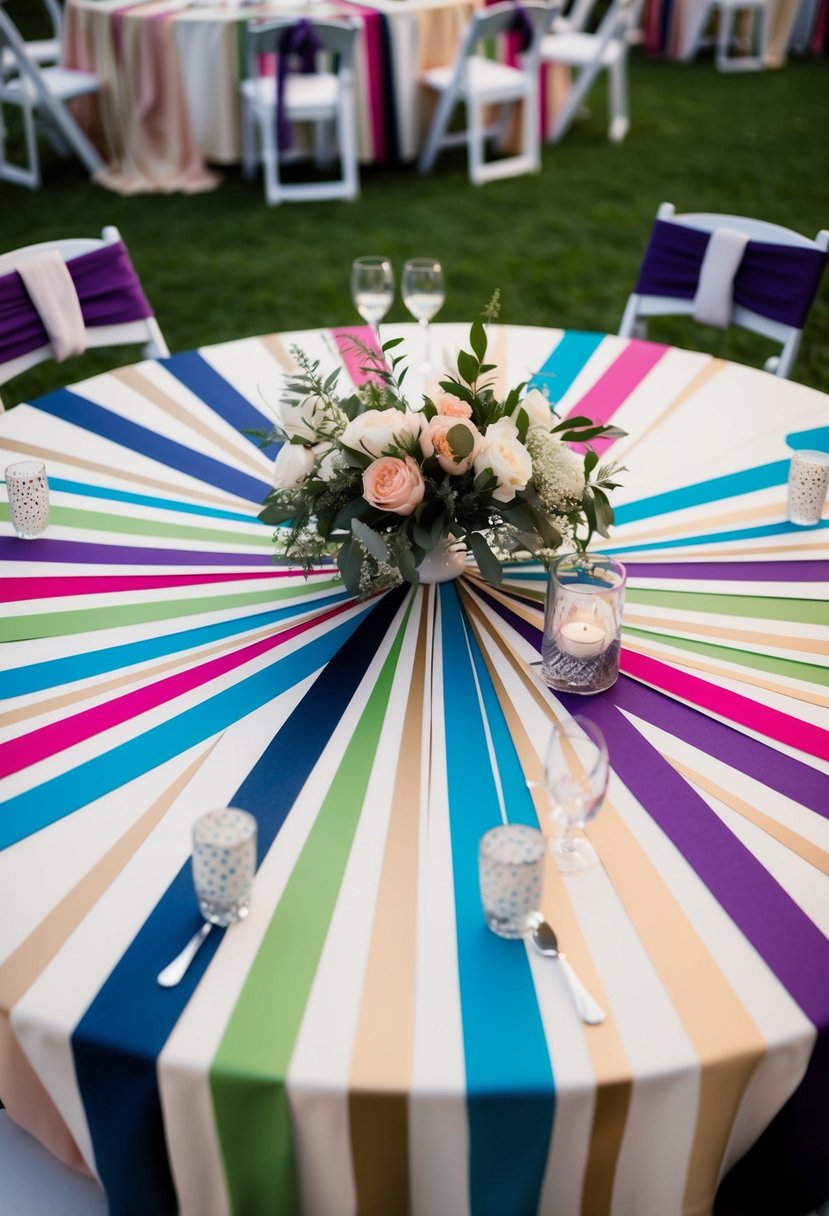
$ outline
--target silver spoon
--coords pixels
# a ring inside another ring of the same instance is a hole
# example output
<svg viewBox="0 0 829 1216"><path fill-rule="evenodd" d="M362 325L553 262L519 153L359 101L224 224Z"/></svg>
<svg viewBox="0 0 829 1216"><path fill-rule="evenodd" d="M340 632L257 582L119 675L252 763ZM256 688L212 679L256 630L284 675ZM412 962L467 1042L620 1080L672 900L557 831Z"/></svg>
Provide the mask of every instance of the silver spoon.
<svg viewBox="0 0 829 1216"><path fill-rule="evenodd" d="M213 926L211 922L205 921L183 949L157 976L157 983L164 987L174 987L182 980L190 964Z"/></svg>
<svg viewBox="0 0 829 1216"><path fill-rule="evenodd" d="M559 951L556 934L547 921L538 912L528 924L528 931L534 946L543 955L557 959L560 963L578 1014L584 1022L593 1025L602 1023L605 1019L606 1015L581 982L564 954Z"/></svg>

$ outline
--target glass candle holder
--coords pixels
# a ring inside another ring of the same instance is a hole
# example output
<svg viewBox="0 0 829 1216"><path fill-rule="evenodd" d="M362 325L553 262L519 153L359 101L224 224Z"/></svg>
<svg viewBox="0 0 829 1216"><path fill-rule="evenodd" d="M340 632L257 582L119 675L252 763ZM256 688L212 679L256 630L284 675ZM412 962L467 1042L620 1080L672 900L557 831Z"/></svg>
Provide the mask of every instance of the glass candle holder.
<svg viewBox="0 0 829 1216"><path fill-rule="evenodd" d="M795 452L791 461L788 481L787 510L789 521L799 526L815 526L820 522L829 486L829 453L820 451L801 450Z"/></svg>
<svg viewBox="0 0 829 1216"><path fill-rule="evenodd" d="M257 821L250 813L233 808L209 811L194 823L192 865L194 883L201 913L205 920L220 926L230 925L244 918L249 910L253 881L256 868L257 838Z"/></svg>
<svg viewBox="0 0 829 1216"><path fill-rule="evenodd" d="M623 604L626 570L620 563L605 555L570 553L557 558L551 567L546 596L544 630L542 648L542 676L548 686L557 690L583 694L597 693L611 686L618 679Z"/></svg>
<svg viewBox="0 0 829 1216"><path fill-rule="evenodd" d="M45 464L35 460L25 460L6 466L5 477L11 523L20 539L33 539L41 535L46 530L49 520L49 490Z"/></svg>
<svg viewBox="0 0 829 1216"><path fill-rule="evenodd" d="M479 884L484 917L489 928L499 936L514 939L522 937L526 930L530 916L540 908L542 894L546 845L544 837L540 830L521 824L499 825L485 833L479 843Z"/></svg>

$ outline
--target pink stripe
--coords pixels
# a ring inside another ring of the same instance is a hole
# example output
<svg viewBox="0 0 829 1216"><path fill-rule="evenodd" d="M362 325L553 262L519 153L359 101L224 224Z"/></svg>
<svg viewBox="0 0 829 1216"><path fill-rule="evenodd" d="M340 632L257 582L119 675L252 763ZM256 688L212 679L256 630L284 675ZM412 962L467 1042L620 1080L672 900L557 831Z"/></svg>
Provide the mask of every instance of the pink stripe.
<svg viewBox="0 0 829 1216"><path fill-rule="evenodd" d="M105 704L93 707L68 718L51 724L0 745L0 777L4 777L134 718L210 682L351 608L352 602L345 602L314 618L244 647L237 652L220 656L192 669L169 676L148 686L133 690Z"/></svg>
<svg viewBox="0 0 829 1216"><path fill-rule="evenodd" d="M186 575L146 575L8 578L0 582L0 602L7 602L125 591L148 590L181 586L193 586L218 583L294 577L300 572L296 569L263 572ZM330 568L309 570L309 575L331 575L334 571Z"/></svg>
<svg viewBox="0 0 829 1216"><path fill-rule="evenodd" d="M362 370L367 358L354 344L355 339L370 348L373 352L381 353L373 329L368 326L357 326L336 329L331 331L346 369L354 385L358 387L362 384L377 378Z"/></svg>
<svg viewBox="0 0 829 1216"><path fill-rule="evenodd" d="M357 4L347 3L342 6L359 16L363 22L364 32L365 59L368 78L366 82L373 145L371 159L373 163L385 163L388 158L388 150L385 126L385 108L383 90L383 59L381 29L382 15L376 10L365 8Z"/></svg>
<svg viewBox="0 0 829 1216"><path fill-rule="evenodd" d="M623 649L620 660L620 668L628 675L696 707L762 735L821 759L829 759L829 732L778 710L764 706L742 695L710 683L695 676L671 668L664 663Z"/></svg>
<svg viewBox="0 0 829 1216"><path fill-rule="evenodd" d="M668 346L633 339L596 383L569 411L567 416L585 415L598 423L608 423L616 412L668 350ZM600 454L613 444L614 440L605 438L592 441L591 446Z"/></svg>

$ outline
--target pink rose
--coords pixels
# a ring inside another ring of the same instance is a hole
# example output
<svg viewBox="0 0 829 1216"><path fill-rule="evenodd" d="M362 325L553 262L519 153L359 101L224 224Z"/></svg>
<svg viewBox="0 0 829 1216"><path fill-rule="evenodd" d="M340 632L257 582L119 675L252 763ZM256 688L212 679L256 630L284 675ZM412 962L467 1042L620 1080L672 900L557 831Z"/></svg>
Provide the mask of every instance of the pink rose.
<svg viewBox="0 0 829 1216"><path fill-rule="evenodd" d="M469 404L451 393L441 390L431 397L437 411L438 415L469 419L472 414L472 409Z"/></svg>
<svg viewBox="0 0 829 1216"><path fill-rule="evenodd" d="M402 460L395 457L380 457L363 471L363 496L373 507L401 515L410 515L424 497L425 485L420 468L412 458L408 456Z"/></svg>
<svg viewBox="0 0 829 1216"><path fill-rule="evenodd" d="M427 425L420 437L421 449L426 457L435 455L443 471L451 475L461 475L470 468L482 444L482 436L475 426L465 418L448 415L438 415ZM462 456L453 448L449 432L458 427L462 428L470 433L472 443L471 450Z"/></svg>

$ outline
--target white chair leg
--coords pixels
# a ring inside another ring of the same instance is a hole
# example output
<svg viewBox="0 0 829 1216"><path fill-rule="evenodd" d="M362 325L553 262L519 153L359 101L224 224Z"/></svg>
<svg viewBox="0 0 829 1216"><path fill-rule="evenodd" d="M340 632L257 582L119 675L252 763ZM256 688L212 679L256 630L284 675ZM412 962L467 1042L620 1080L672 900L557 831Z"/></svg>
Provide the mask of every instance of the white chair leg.
<svg viewBox="0 0 829 1216"><path fill-rule="evenodd" d="M609 69L608 95L609 115L609 139L615 143L622 143L629 129L629 121L626 56L621 54Z"/></svg>
<svg viewBox="0 0 829 1216"><path fill-rule="evenodd" d="M257 161L256 134L254 119L251 105L247 97L243 95L242 100L242 175L247 180L251 180L255 173Z"/></svg>
<svg viewBox="0 0 829 1216"><path fill-rule="evenodd" d="M282 200L280 187L279 160L276 138L275 125L272 112L268 112L258 115L258 124L260 140L266 202L270 205L278 205Z"/></svg>
<svg viewBox="0 0 829 1216"><path fill-rule="evenodd" d="M441 146L455 103L455 96L451 91L447 90L441 94L433 116L429 131L418 161L418 173L425 174L431 172Z"/></svg>
<svg viewBox="0 0 829 1216"><path fill-rule="evenodd" d="M339 109L337 119L338 139L345 186L345 197L349 199L358 198L359 190L358 163L354 114L353 97L348 97L347 107Z"/></svg>
<svg viewBox="0 0 829 1216"><path fill-rule="evenodd" d="M579 71L575 77L561 105L555 114L551 127L547 136L547 142L558 143L568 129L579 110L586 96L604 65L594 61Z"/></svg>
<svg viewBox="0 0 829 1216"><path fill-rule="evenodd" d="M469 173L471 182L476 185L482 184L484 179L484 168L486 163L485 148L486 133L482 106L474 98L467 98L467 111L468 131L467 136Z"/></svg>

